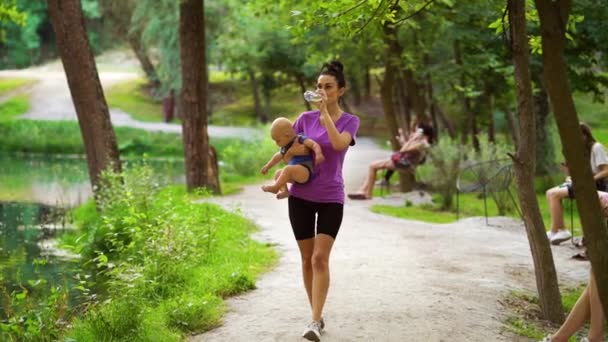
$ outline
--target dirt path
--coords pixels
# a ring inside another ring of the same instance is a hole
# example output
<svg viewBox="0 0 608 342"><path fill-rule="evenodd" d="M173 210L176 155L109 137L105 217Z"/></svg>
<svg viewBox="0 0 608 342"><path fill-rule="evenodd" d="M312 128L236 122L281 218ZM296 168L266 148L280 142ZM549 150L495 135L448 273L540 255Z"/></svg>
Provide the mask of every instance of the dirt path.
<svg viewBox="0 0 608 342"><path fill-rule="evenodd" d="M40 120L77 120L65 74L60 64L53 63L45 66L21 70L6 70L0 71L0 77L7 77L36 79L37 83L25 90L30 96L30 110L22 116L23 119ZM181 134L181 124L156 122L142 122L134 119L122 110L115 108L110 108L111 121L114 126L126 126L151 131L173 132ZM137 72L127 71L100 71L99 75L103 88L107 91L112 85L140 77ZM208 132L211 137L238 137L251 136L256 131L249 128L217 126L208 126Z"/></svg>
<svg viewBox="0 0 608 342"><path fill-rule="evenodd" d="M345 206L345 218L331 257L332 282L325 312L327 327L321 341L526 341L501 330L502 308L498 301L512 289L535 289L535 283L529 247L523 226L508 218L492 218L490 223L499 227L487 227L483 218L465 219L453 224L435 225L372 214L368 209L375 201L348 201ZM260 279L255 290L229 300L229 311L224 318L224 325L205 334L192 337L190 341L304 341L299 335L309 320L306 296L301 281L299 254L289 226L286 201L278 201L260 191L258 186L249 186L240 194L217 200L228 207L239 206L244 213L262 228L255 238L276 243L282 255L278 266ZM348 153L345 168L347 191L355 189L361 178L363 166L376 157L384 154L369 139L359 139L357 146ZM588 265L568 258L573 251L568 244L553 248L561 283L584 281L588 273Z"/></svg>

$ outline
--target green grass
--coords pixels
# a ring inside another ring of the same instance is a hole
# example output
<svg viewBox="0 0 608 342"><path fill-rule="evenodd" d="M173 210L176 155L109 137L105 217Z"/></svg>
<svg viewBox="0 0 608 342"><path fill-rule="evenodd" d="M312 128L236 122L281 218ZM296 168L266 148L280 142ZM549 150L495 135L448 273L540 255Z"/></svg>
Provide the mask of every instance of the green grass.
<svg viewBox="0 0 608 342"><path fill-rule="evenodd" d="M155 189L145 171L128 170L123 182L109 181L113 188L101 197L108 203L102 215L97 214L92 201L76 210L73 216L80 230L72 236L83 236L78 240L86 243L76 247L84 257L98 264L97 269L104 269L107 261L115 265L116 270L110 272L103 301L75 320L67 336L77 340L182 341L190 334L203 332L219 325L225 309L224 299L255 288L255 279L277 262L277 253L271 245L257 242L249 237L257 229L253 223L234 213L228 212L196 195L186 194L182 187L173 186L163 189ZM78 239L67 237L64 243L74 243ZM133 274L140 275L134 280L124 280ZM100 253L108 257L100 262Z"/></svg>
<svg viewBox="0 0 608 342"><path fill-rule="evenodd" d="M134 118L140 121L151 122L159 122L163 121L162 103L153 99L148 90L146 79L137 79L137 80L120 83L113 86L106 92L107 101L109 106L113 108L118 108L129 114Z"/></svg>
<svg viewBox="0 0 608 342"><path fill-rule="evenodd" d="M21 87L35 82L36 81L30 79L14 78L0 78L0 96L1 96L13 90Z"/></svg>
<svg viewBox="0 0 608 342"><path fill-rule="evenodd" d="M397 207L386 205L373 205L370 211L377 213L400 218L441 224L446 223L451 223L456 221L456 214L451 212L446 212L438 211L431 207L425 206L413 206Z"/></svg>
<svg viewBox="0 0 608 342"><path fill-rule="evenodd" d="M235 126L257 126L257 119L254 112L254 105L249 82L238 75L231 75L225 72L215 71L210 74L210 90L208 98L212 105L212 113L209 119L209 123L214 125ZM159 122L163 120L162 105L160 101L152 98L145 79L138 79L117 84L110 88L105 94L110 107L118 108L133 116L136 120L151 122ZM299 89L291 84L273 90L270 109L264 109L269 120L281 116L294 118L305 109Z"/></svg>
<svg viewBox="0 0 608 342"><path fill-rule="evenodd" d="M433 199L433 204L420 206L410 206L406 205L400 206L375 205L370 209L374 212L395 217L421 221L432 223L450 223L456 221L456 204L454 201L454 208L449 211L443 211L439 210L440 198L436 194ZM460 218L484 216L484 206L483 199L477 194L460 194ZM564 218L567 229L571 228L570 217L570 205L574 204L572 219L575 227L574 231L575 235L582 235L580 219L575 203L568 200L564 200ZM547 202L544 194L537 194L537 199L546 230L550 228L550 217ZM488 216L499 216L498 207L493 199L489 197L486 202L488 207ZM509 199L505 198L512 209L507 212L507 216L519 218L518 214L513 208ZM517 196L513 189L513 196ZM517 197L514 198L518 201Z"/></svg>
<svg viewBox="0 0 608 342"><path fill-rule="evenodd" d="M608 130L608 123L606 119L608 116L608 106L604 103L594 102L593 97L589 94L584 94L576 93L574 96L575 105L580 120L589 124L596 138L597 139L608 143L608 140L599 139L595 134L598 129ZM607 96L604 100L608 100Z"/></svg>
<svg viewBox="0 0 608 342"><path fill-rule="evenodd" d="M0 121L6 121L13 120L18 117L24 114L29 110L30 106L28 97L25 95L18 95L11 98L4 102L0 103Z"/></svg>

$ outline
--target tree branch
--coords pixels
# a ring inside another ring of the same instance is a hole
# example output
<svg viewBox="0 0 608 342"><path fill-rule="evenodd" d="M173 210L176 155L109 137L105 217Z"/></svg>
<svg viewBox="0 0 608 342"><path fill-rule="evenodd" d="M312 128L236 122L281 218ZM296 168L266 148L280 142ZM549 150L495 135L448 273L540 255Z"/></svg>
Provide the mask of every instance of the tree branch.
<svg viewBox="0 0 608 342"><path fill-rule="evenodd" d="M351 37L355 36L361 32L373 19L378 13L379 9L381 8L384 3L384 0L381 0L379 4L374 11L370 17L364 24L363 26L358 29L355 33L351 35Z"/></svg>
<svg viewBox="0 0 608 342"><path fill-rule="evenodd" d="M361 1L352 7L349 8L341 12L340 12L333 16L334 18L342 16L366 3L367 3L367 0L361 0Z"/></svg>
<svg viewBox="0 0 608 342"><path fill-rule="evenodd" d="M429 0L419 9L417 10L413 13L403 18L402 18L395 22L395 25L398 25L411 18L417 15L421 12L432 3L435 1L433 0Z"/></svg>

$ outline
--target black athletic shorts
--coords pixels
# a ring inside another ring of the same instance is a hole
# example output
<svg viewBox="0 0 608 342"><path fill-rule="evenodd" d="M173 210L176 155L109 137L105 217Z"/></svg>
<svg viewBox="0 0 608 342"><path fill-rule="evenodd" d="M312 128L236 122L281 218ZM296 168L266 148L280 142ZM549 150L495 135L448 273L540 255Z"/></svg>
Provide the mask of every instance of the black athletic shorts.
<svg viewBox="0 0 608 342"><path fill-rule="evenodd" d="M316 234L327 234L335 239L340 228L343 216L343 204L339 203L321 203L304 200L293 196L288 196L289 216L291 224L296 240L302 240L315 237L315 218L316 220Z"/></svg>

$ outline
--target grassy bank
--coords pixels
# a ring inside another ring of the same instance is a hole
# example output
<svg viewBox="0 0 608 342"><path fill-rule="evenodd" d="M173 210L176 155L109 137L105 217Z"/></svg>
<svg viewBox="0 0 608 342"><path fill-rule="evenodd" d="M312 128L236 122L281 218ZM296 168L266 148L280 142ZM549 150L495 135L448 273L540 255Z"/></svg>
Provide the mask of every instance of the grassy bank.
<svg viewBox="0 0 608 342"><path fill-rule="evenodd" d="M34 83L35 81L30 79L16 78L0 78L0 96L1 96L11 91L24 86Z"/></svg>
<svg viewBox="0 0 608 342"><path fill-rule="evenodd" d="M440 201L438 196L434 196L432 204L417 206L413 206L407 203L399 207L387 205L372 205L371 210L377 213L405 219L422 221L432 223L439 223L439 224L456 222L457 218L456 209L454 208L448 211L440 209ZM477 194L462 194L460 200L460 218L484 216L484 206L483 199ZM570 229L571 225L570 218L570 205L574 204L572 219L575 227L574 231L576 236L582 234L580 219L576 205L574 202L565 201L565 217L566 228ZM537 194L537 199L542 217L546 228L549 229L550 225L550 217L547 202L544 194ZM501 216L498 207L493 199L490 196L487 200L488 216ZM519 219L519 214L511 204L505 215ZM518 196L514 192L513 196Z"/></svg>
<svg viewBox="0 0 608 342"><path fill-rule="evenodd" d="M11 121L0 121L0 152L9 153L28 153L58 155L75 154L84 155L84 148L79 128L77 122L57 122L43 121L13 120ZM220 167L220 175L224 194L231 193L243 185L266 178L260 175L259 168L276 152L276 145L265 135L249 141L233 138L211 139L211 143L217 150ZM150 132L126 127L116 127L115 131L122 159L140 159L144 154L150 158L165 158L179 160L183 160L183 143L180 135L169 133Z"/></svg>
<svg viewBox="0 0 608 342"><path fill-rule="evenodd" d="M29 110L30 106L28 96L24 95L18 95L11 98L4 102L0 103L0 122L8 121L13 120L20 116L24 114Z"/></svg>
<svg viewBox="0 0 608 342"><path fill-rule="evenodd" d="M92 201L74 211L72 215L77 231L62 236L62 246L82 256L77 289L81 291L80 300L85 299L85 303L73 308L66 307L71 295L65 288L59 291L60 303L53 302L40 307L30 304L29 311L37 314L40 319L23 322L8 319L0 331L4 340L21 340L26 336L32 340L44 340L52 335L59 340L96 341L183 341L190 334L205 331L220 324L225 298L255 288L255 279L277 261L277 254L270 246L253 241L249 235L257 229L251 222L214 204L205 201L202 195L193 196L185 193L182 187L158 188L151 168L144 166L126 170L121 181L116 175L106 175L105 182L109 185L100 196L100 213L96 211ZM15 302L34 294L24 291L13 295ZM38 325L53 320L64 322L51 327ZM15 311L12 316L18 318L25 313Z"/></svg>
<svg viewBox="0 0 608 342"><path fill-rule="evenodd" d="M210 80L208 101L210 101L211 112L209 123L213 125L236 126L257 126L257 119L254 112L254 103L249 82L238 75L230 77L225 73L216 71L211 73ZM160 99L154 99L145 79L138 79L117 84L112 87L107 91L106 96L110 107L120 108L138 120L145 121L159 122L163 120L162 105ZM279 116L294 117L305 110L304 104L299 89L291 85L287 85L273 90L271 106L265 109L265 113L270 120Z"/></svg>

